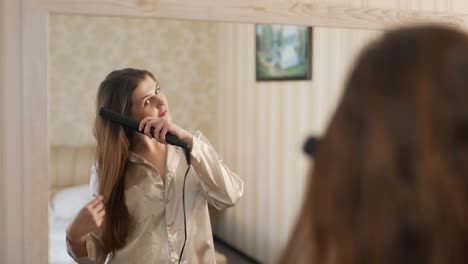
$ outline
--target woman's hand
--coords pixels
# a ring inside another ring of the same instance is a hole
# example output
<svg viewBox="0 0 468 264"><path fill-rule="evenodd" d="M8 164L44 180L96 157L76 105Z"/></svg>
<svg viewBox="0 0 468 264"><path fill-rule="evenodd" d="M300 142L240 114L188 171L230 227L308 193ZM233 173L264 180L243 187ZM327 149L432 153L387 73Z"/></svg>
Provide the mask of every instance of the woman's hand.
<svg viewBox="0 0 468 264"><path fill-rule="evenodd" d="M154 138L159 142L165 144L167 143L165 139L166 133L170 133L177 136L182 140L190 145L190 149L192 145L192 135L188 132L177 125L168 120L163 118L145 117L140 123L139 130L144 129L144 134L152 138L150 131L151 127L154 127Z"/></svg>
<svg viewBox="0 0 468 264"><path fill-rule="evenodd" d="M84 242L86 235L97 230L102 224L104 219L105 213L105 208L103 202L103 196L99 195L92 200L82 208L74 219L67 228L66 232L67 236L70 241L80 242Z"/></svg>

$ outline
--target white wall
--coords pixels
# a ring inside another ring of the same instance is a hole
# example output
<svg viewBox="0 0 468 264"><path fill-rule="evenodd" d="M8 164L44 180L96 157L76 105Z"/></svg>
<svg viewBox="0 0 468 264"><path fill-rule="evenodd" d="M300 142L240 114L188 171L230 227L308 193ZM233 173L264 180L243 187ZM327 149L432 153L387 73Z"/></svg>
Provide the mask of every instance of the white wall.
<svg viewBox="0 0 468 264"><path fill-rule="evenodd" d="M8 153L3 153L2 172L1 197L3 217L4 224L1 238L3 247L2 259L2 263L22 263L23 229L22 220L24 217L22 208L13 208L13 207L22 205L22 193L17 191L22 188L22 177L5 177L5 175L16 175L20 171L22 157L20 147L21 137L20 133L14 133L12 126L21 129L22 120L13 118L15 112L21 111L22 106L21 97L22 97L20 84L15 80L19 80L21 75L19 38L21 34L20 15L20 3L11 0L3 2L4 8L1 15L2 25L2 32L5 32L3 42L2 52L4 60L9 63L7 68L4 64L2 83L3 92L1 99L3 126L2 132L3 136L4 149L15 150Z"/></svg>
<svg viewBox="0 0 468 264"><path fill-rule="evenodd" d="M4 152L5 148L4 143L5 139L4 135L4 127L5 123L4 118L3 111L1 111L0 116L0 173L4 174ZM5 77L5 71L4 64L5 60L4 55L5 50L4 45L4 34L0 34L0 80L3 80ZM0 256L5 256L3 243L4 231L4 223L3 225L4 214L3 210L0 210ZM5 28L5 23L3 18L5 17L4 6L4 1L0 1L0 32L4 32ZM5 200L3 188L4 184L4 177L0 175L0 192L1 190L0 199L0 209L4 208L3 204ZM4 87L0 87L0 98L5 98ZM3 257L0 257L0 262L3 263ZM3 103L3 99L0 99L0 103ZM4 110L2 106L1 110Z"/></svg>
<svg viewBox="0 0 468 264"><path fill-rule="evenodd" d="M47 257L47 175L48 160L47 139L47 93L45 89L47 82L47 17L43 9L38 8L36 0L3 0L0 12L2 41L2 52L3 77L0 81L2 92L0 100L1 109L2 143L2 158L0 194L0 205L2 229L1 239L2 251L0 258L1 263L47 263Z"/></svg>
<svg viewBox="0 0 468 264"><path fill-rule="evenodd" d="M288 234L295 222L296 213L302 202L303 190L307 182L306 173L309 165L302 151L302 145L309 134L319 135L323 132L341 94L343 81L349 66L361 47L380 32L376 31L326 28L313 28L313 81L255 82L255 40L254 25L238 24L220 24L220 82L218 91L219 121L218 133L220 153L224 154L225 161L245 181L245 194L236 206L221 214L221 219L215 229L217 234L248 254L265 263L275 263L288 238Z"/></svg>

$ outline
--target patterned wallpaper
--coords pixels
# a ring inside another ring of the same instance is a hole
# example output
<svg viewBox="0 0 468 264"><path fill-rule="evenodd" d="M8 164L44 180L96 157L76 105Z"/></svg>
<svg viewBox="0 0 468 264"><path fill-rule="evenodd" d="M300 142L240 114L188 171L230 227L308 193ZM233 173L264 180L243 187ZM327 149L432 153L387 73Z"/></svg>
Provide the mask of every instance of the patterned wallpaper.
<svg viewBox="0 0 468 264"><path fill-rule="evenodd" d="M168 97L174 122L189 130L200 129L211 141L216 141L217 101L212 99L217 98L216 92L217 75L212 73L216 70L218 59L218 32L216 23L207 22L177 21L160 19L136 18L76 16L51 15L50 20L50 77L49 104L50 118L49 135L51 144L78 145L93 143L92 128L95 98L99 84L111 70L127 67L150 69L159 79L163 90Z"/></svg>

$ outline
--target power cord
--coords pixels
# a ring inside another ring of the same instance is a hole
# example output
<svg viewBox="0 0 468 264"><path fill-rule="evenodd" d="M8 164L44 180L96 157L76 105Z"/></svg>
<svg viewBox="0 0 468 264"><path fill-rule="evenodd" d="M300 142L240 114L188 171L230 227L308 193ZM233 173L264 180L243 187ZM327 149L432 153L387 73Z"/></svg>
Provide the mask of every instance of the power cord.
<svg viewBox="0 0 468 264"><path fill-rule="evenodd" d="M187 227L186 218L185 199L185 186L186 180L189 170L191 166L190 157L190 149L188 148L184 148L185 155L188 166L187 170L184 176L183 185L183 206L184 226L184 241L179 258L178 264L179 263L180 264L182 259L183 254L185 247L187 239Z"/></svg>

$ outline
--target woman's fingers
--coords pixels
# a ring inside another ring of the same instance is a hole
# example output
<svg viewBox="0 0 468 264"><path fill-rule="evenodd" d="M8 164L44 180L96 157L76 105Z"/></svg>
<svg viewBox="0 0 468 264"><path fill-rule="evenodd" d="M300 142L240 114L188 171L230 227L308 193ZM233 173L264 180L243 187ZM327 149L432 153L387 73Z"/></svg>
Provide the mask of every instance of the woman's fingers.
<svg viewBox="0 0 468 264"><path fill-rule="evenodd" d="M140 123L139 127L139 131L141 131L146 135L151 138L154 136L151 133L151 127L154 127L155 122L159 121L158 120L152 117L145 117Z"/></svg>
<svg viewBox="0 0 468 264"><path fill-rule="evenodd" d="M150 120L155 118L151 117L148 117L150 116L144 118L140 121L139 130L140 131L142 131L145 127L146 123Z"/></svg>
<svg viewBox="0 0 468 264"><path fill-rule="evenodd" d="M103 211L105 211L105 207L103 202L102 201L103 197L104 196L100 195L99 196L95 198L86 206L88 213L94 217L98 215Z"/></svg>
<svg viewBox="0 0 468 264"><path fill-rule="evenodd" d="M174 128L173 123L163 118L145 117L140 123L139 127L140 131L141 131L148 136L153 138L159 142L164 144L168 144L167 143L165 139L167 133L171 132ZM152 136L151 134L151 128L154 128L154 132Z"/></svg>
<svg viewBox="0 0 468 264"><path fill-rule="evenodd" d="M161 131L165 123L164 119L163 121L162 119L161 122L157 122L154 126L155 127L154 134L155 139L159 142L163 143L162 134L161 136Z"/></svg>
<svg viewBox="0 0 468 264"><path fill-rule="evenodd" d="M143 132L148 136L153 138L159 142L163 143L166 141L160 136L161 131L165 125L166 125L167 121L163 119L150 119L152 118L146 119L146 118L141 122L140 126L144 129ZM151 132L151 128L154 128L154 132L152 135Z"/></svg>
<svg viewBox="0 0 468 264"><path fill-rule="evenodd" d="M167 132L168 132L170 127L169 122L165 122L162 128L160 133L161 141L162 143L166 144L166 140L165 140Z"/></svg>
<svg viewBox="0 0 468 264"><path fill-rule="evenodd" d="M104 204L101 202L99 203L93 207L93 211L98 212L103 209L104 209Z"/></svg>
<svg viewBox="0 0 468 264"><path fill-rule="evenodd" d="M103 202L103 196L99 195L86 204L75 217L68 227L67 232L70 238L74 239L83 237L90 232L94 231L101 226L104 220L105 212L105 207Z"/></svg>
<svg viewBox="0 0 468 264"><path fill-rule="evenodd" d="M92 208L95 207L98 203L102 202L103 198L103 196L102 195L98 195L98 196L94 198L89 202L88 203L88 204L84 206L87 207Z"/></svg>
<svg viewBox="0 0 468 264"><path fill-rule="evenodd" d="M149 133L150 126L148 126L148 124L151 120L151 118L150 117L146 117L140 122L139 131L142 131L144 134L149 135L148 133Z"/></svg>
<svg viewBox="0 0 468 264"><path fill-rule="evenodd" d="M96 216L98 219L102 219L105 215L105 210L99 210L101 211L97 212Z"/></svg>
<svg viewBox="0 0 468 264"><path fill-rule="evenodd" d="M98 228L101 226L104 219L105 213L105 209L102 203L101 204L93 208L93 209L90 213L90 219L88 220L92 221L90 223L92 227L92 229L97 228Z"/></svg>
<svg viewBox="0 0 468 264"><path fill-rule="evenodd" d="M145 123L144 128L144 134L150 137L152 137L151 132L150 134L152 124L152 120L149 120Z"/></svg>

